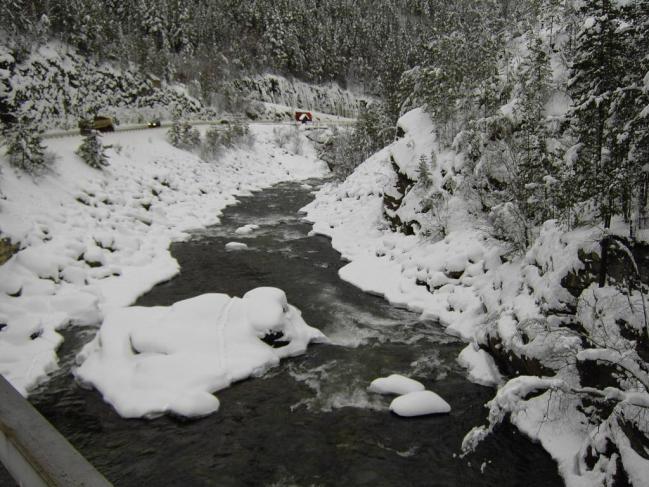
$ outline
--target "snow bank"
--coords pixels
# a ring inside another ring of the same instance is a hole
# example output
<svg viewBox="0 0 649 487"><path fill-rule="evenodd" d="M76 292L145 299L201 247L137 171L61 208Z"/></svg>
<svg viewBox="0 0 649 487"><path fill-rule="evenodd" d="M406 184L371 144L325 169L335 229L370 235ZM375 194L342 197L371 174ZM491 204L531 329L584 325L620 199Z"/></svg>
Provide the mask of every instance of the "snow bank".
<svg viewBox="0 0 649 487"><path fill-rule="evenodd" d="M284 292L275 288L257 288L247 293L241 298L232 298L223 294L206 294L179 302L169 307L134 307L118 309L108 314L97 336L79 354L84 363L75 370L76 377L83 382L96 387L121 416L130 418L172 413L184 416L200 416L215 412L219 407L219 401L212 393L253 375L257 375L278 364L281 358L297 355L305 351L309 342L326 340L323 334L305 323L298 309L288 304ZM269 333L280 334L286 344L276 349L260 339Z"/></svg>
<svg viewBox="0 0 649 487"><path fill-rule="evenodd" d="M451 409L450 405L438 395L432 391L424 390L409 393L395 398L390 405L390 410L399 416L408 417L427 415L432 414L449 413Z"/></svg>
<svg viewBox="0 0 649 487"><path fill-rule="evenodd" d="M128 306L157 283L172 278L178 271L178 265L168 251L170 242L188 237L186 231L218 223L222 208L237 201L235 197L282 181L321 176L326 173L326 165L318 160L306 141L304 155L289 154L273 145L272 126L251 126L256 142L252 148L231 150L215 163L206 163L193 154L172 147L166 142L165 129L105 134L102 142L113 147L107 151L110 165L102 171L89 168L73 153L82 140L79 136L47 140L48 149L58 156L53 170L36 181L13 170L1 155L0 204L0 235L20 244L21 250L0 268L0 325L0 352L0 372L24 395L57 367L56 350L61 342L60 329L66 325L99 323L109 311Z"/></svg>

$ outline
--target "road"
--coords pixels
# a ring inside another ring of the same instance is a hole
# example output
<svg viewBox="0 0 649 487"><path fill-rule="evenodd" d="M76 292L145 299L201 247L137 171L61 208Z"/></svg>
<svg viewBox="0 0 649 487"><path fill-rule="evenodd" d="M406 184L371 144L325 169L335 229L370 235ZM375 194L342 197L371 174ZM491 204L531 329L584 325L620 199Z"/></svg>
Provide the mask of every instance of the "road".
<svg viewBox="0 0 649 487"><path fill-rule="evenodd" d="M115 132L124 132L144 130L153 130L165 128L170 128L173 122L163 122L160 127L152 128L145 124L128 124L120 125L115 128ZM355 123L355 119L342 119L340 120L329 120L317 121L308 125L308 127L315 128L326 128L332 126L350 126ZM225 122L221 120L213 121L204 121L200 120L188 122L193 126L203 126L207 125L221 127L224 129L231 124L239 124L247 121L243 119L230 119ZM74 136L80 135L79 128L67 130L56 130L44 132L42 136L44 139ZM246 122L250 125L279 125L290 126L297 124L293 121L255 121L253 122Z"/></svg>

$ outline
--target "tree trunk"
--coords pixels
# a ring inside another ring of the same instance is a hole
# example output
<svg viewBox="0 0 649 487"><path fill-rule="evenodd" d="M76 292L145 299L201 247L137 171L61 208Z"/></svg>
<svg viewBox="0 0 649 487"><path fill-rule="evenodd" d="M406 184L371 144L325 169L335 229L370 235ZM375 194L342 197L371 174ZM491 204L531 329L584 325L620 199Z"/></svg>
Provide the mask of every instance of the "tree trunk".
<svg viewBox="0 0 649 487"><path fill-rule="evenodd" d="M610 237L606 235L600 242L601 250L602 248L601 255L600 268L599 272L598 287L602 288L606 285L606 281L608 266L608 252L610 241Z"/></svg>

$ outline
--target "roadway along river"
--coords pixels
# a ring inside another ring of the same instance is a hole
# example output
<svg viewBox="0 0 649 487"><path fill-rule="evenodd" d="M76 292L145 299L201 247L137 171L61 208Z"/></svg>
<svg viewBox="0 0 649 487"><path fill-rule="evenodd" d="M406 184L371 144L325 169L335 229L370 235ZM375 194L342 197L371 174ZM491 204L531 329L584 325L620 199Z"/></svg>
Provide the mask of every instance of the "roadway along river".
<svg viewBox="0 0 649 487"><path fill-rule="evenodd" d="M222 408L210 417L189 421L166 417L150 420L123 420L97 394L77 386L69 373L76 352L92 333L91 329L70 329L61 353L64 368L30 400L116 486L372 486L550 486L563 484L549 455L508 426L502 428L482 444L476 453L461 459L458 455L462 438L471 427L485 422L485 404L494 391L468 382L455 360L463 344L445 334L437 323L420 321L417 315L394 307L377 297L367 295L337 278L337 270L344 264L325 238L307 235L311 226L301 221L298 210L312 199L311 190L299 183L285 183L246 198L226 210L220 225L195 233L189 241L174 244L171 250L183 269L178 277L158 286L139 300L138 305L165 305L207 292L221 292L239 296L256 286L275 286L285 290L290 302L302 310L305 321L326 333L336 345L312 345L305 355L286 361L262 377L244 381L218 393ZM451 414L404 420L388 412L389 399L365 392L373 378L400 372L419 380L446 399L453 407ZM235 236L234 229L248 223L260 224L259 230L246 237ZM225 252L224 244L235 239L249 244L248 251Z"/></svg>

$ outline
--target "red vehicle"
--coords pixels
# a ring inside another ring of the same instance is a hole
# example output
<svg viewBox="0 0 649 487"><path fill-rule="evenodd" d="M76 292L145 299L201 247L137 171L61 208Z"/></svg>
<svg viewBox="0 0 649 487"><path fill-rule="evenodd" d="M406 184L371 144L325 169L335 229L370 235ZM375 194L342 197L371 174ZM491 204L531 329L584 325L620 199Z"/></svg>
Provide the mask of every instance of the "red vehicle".
<svg viewBox="0 0 649 487"><path fill-rule="evenodd" d="M295 114L295 120L300 123L305 124L313 121L313 117L312 112L304 111L296 111Z"/></svg>

